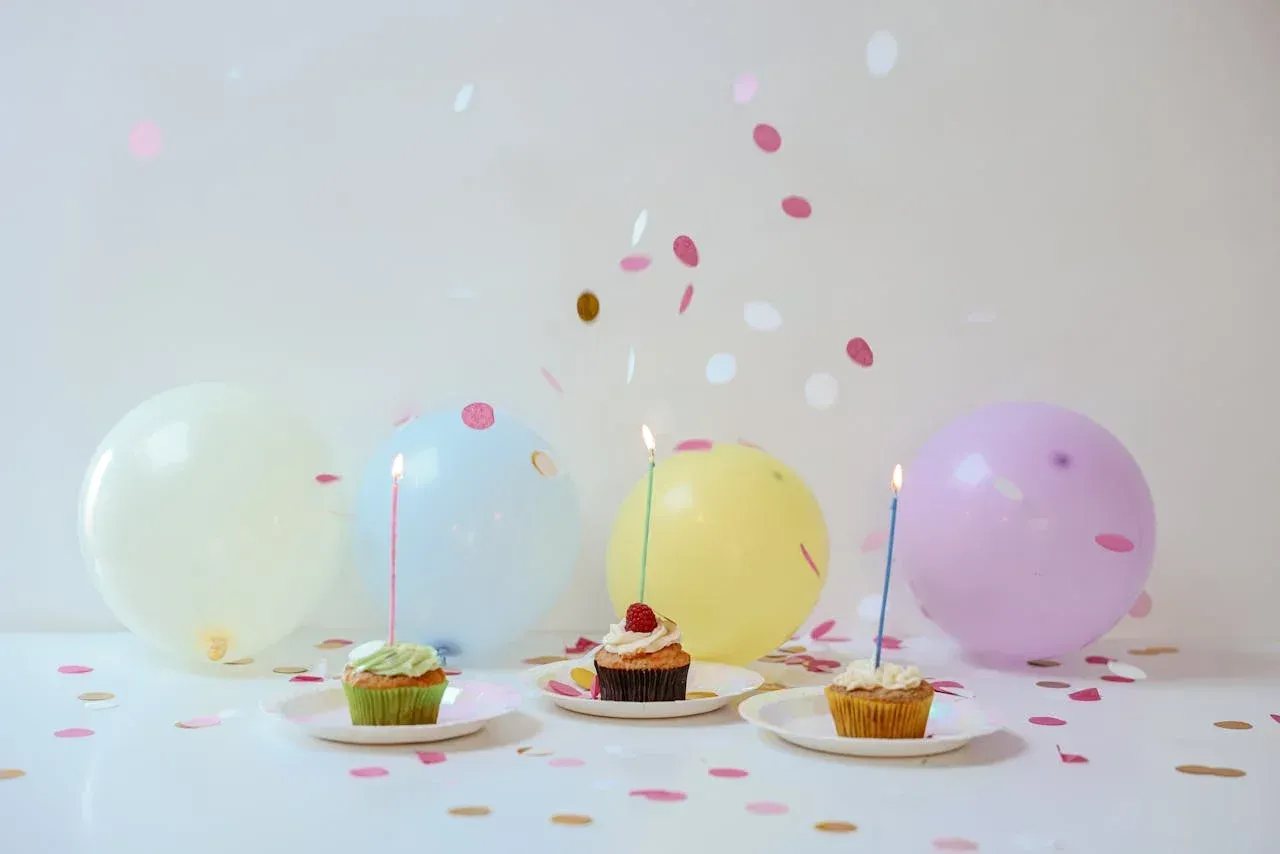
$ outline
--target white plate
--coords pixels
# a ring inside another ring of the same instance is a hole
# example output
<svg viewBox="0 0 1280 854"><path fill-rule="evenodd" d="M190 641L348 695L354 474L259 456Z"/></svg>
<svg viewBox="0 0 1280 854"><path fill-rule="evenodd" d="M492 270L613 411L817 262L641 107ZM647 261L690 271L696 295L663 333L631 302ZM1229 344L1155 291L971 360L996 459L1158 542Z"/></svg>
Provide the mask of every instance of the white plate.
<svg viewBox="0 0 1280 854"><path fill-rule="evenodd" d="M589 656L583 659L547 664L525 672L526 679L543 696L566 710L600 717L634 719L674 718L703 714L720 709L734 699L759 687L764 681L763 676L749 669L718 663L693 661L690 666L686 692L714 692L716 696L678 701L658 702L627 702L592 699L586 690L581 697L563 696L550 691L545 685L553 680L574 686L570 673L575 667L594 671L594 660Z"/></svg>
<svg viewBox="0 0 1280 854"><path fill-rule="evenodd" d="M954 699L945 695L935 694L925 738L915 739L846 738L837 736L822 685L784 690L758 695L740 703L739 712L744 719L796 745L818 751L844 755L874 757L915 757L939 754L958 749L976 738L998 731L1001 727L990 722L972 699Z"/></svg>
<svg viewBox="0 0 1280 854"><path fill-rule="evenodd" d="M431 742L460 737L479 731L489 721L515 710L521 703L521 692L507 686L483 682L457 681L447 685L437 724L428 725L394 726L357 726L352 724L345 695L341 687L327 687L287 697L275 703L263 705L266 711L278 714L281 719L314 738L356 744L402 744Z"/></svg>

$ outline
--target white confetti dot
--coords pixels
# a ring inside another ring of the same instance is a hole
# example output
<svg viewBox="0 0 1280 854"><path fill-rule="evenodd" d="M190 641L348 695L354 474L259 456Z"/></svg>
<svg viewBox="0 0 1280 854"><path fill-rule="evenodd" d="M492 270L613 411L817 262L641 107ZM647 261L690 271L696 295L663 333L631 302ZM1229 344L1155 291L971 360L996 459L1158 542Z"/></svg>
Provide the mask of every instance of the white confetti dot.
<svg viewBox="0 0 1280 854"><path fill-rule="evenodd" d="M1115 675L1135 680L1143 680L1147 678L1147 674L1140 668L1134 665L1118 661L1109 661L1107 664L1108 669Z"/></svg>
<svg viewBox="0 0 1280 854"><path fill-rule="evenodd" d="M870 622L878 622L881 600L880 595L868 595L860 600L857 609L857 614L859 619Z"/></svg>
<svg viewBox="0 0 1280 854"><path fill-rule="evenodd" d="M626 383L631 384L635 370L636 356L634 347L630 347L628 355L627 366Z"/></svg>
<svg viewBox="0 0 1280 854"><path fill-rule="evenodd" d="M818 409L827 409L835 403L838 397L838 382L834 376L824 373L818 373L809 377L805 384L805 397L809 405Z"/></svg>
<svg viewBox="0 0 1280 854"><path fill-rule="evenodd" d="M869 40L866 51L866 58L868 70L873 77L883 78L893 69L896 64L898 56L898 43L892 34L887 31L877 31Z"/></svg>
<svg viewBox="0 0 1280 854"><path fill-rule="evenodd" d="M459 113L465 111L469 106L474 90L474 85L469 83L462 86L455 97L454 110Z"/></svg>
<svg viewBox="0 0 1280 854"><path fill-rule="evenodd" d="M632 248L638 245L647 227L648 215L647 210L642 210L637 217L634 223L631 241Z"/></svg>
<svg viewBox="0 0 1280 854"><path fill-rule="evenodd" d="M708 360L705 371L708 382L715 384L724 384L730 382L736 375L736 358L730 353L719 353L714 355Z"/></svg>
<svg viewBox="0 0 1280 854"><path fill-rule="evenodd" d="M782 322L781 314L768 301L755 301L744 304L744 320L749 327L758 331L773 331L779 328Z"/></svg>

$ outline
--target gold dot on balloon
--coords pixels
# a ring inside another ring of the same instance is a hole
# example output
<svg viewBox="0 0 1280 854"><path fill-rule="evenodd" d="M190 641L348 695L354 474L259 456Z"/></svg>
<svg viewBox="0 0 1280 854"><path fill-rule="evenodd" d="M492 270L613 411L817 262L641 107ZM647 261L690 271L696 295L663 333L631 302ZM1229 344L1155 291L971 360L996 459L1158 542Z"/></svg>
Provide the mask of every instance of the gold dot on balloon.
<svg viewBox="0 0 1280 854"><path fill-rule="evenodd" d="M535 451L531 456L531 460L534 467L540 474L546 477L554 477L558 472L557 466L547 453L540 451Z"/></svg>
<svg viewBox="0 0 1280 854"><path fill-rule="evenodd" d="M590 323L596 320L599 313L600 306L598 297L592 291L583 291L577 299L576 307L579 318L585 323Z"/></svg>
<svg viewBox="0 0 1280 854"><path fill-rule="evenodd" d="M588 825L592 823L593 819L589 816L578 814L559 814L551 816L551 822L557 824L565 825L582 826Z"/></svg>

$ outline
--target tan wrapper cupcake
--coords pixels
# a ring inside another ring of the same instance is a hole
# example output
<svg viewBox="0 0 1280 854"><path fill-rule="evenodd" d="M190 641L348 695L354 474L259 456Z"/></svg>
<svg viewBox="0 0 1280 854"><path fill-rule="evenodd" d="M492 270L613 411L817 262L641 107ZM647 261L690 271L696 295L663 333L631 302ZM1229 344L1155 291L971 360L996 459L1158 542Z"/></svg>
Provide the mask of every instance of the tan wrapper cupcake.
<svg viewBox="0 0 1280 854"><path fill-rule="evenodd" d="M897 739L919 739L925 736L934 690L932 686L921 678L915 668L888 664L876 671L869 662L855 662L824 691L837 733L841 737Z"/></svg>

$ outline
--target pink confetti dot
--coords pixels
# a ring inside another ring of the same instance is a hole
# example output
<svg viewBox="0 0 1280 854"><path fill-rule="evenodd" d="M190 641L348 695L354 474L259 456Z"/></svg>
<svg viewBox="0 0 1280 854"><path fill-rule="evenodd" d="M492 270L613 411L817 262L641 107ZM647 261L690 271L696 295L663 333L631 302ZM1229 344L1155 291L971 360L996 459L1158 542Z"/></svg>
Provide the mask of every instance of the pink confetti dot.
<svg viewBox="0 0 1280 854"><path fill-rule="evenodd" d="M929 683L935 688L955 688L965 690L965 687L959 682L952 680L936 680Z"/></svg>
<svg viewBox="0 0 1280 854"><path fill-rule="evenodd" d="M748 812L758 815L781 815L789 812L789 807L783 803L770 801L749 802L745 807Z"/></svg>
<svg viewBox="0 0 1280 854"><path fill-rule="evenodd" d="M462 411L462 421L467 427L477 430L484 430L493 426L495 420L494 409L487 403L478 402L467 405Z"/></svg>
<svg viewBox="0 0 1280 854"><path fill-rule="evenodd" d="M1132 683L1136 680L1128 677L1112 674L1106 674L1099 677L1104 681L1123 684Z"/></svg>
<svg viewBox="0 0 1280 854"><path fill-rule="evenodd" d="M650 257L646 255L632 255L622 258L619 263L621 268L625 272L639 272L648 268L651 263Z"/></svg>
<svg viewBox="0 0 1280 854"><path fill-rule="evenodd" d="M727 767L710 768L708 772L710 776L719 778L734 779L743 778L748 776L748 772L743 769Z"/></svg>
<svg viewBox="0 0 1280 854"><path fill-rule="evenodd" d="M819 640L828 634L836 626L836 620L832 619L827 619L816 624L810 631L810 637L815 640Z"/></svg>
<svg viewBox="0 0 1280 854"><path fill-rule="evenodd" d="M1086 663L1098 665L1106 665L1115 659L1113 659L1105 656L1095 655L1090 655L1085 658Z"/></svg>
<svg viewBox="0 0 1280 854"><path fill-rule="evenodd" d="M315 482L322 484L327 484L339 481L341 476L327 473L323 473L315 475Z"/></svg>
<svg viewBox="0 0 1280 854"><path fill-rule="evenodd" d="M326 644L332 644L351 645L354 643L352 640L344 638L329 638L322 642Z"/></svg>
<svg viewBox="0 0 1280 854"><path fill-rule="evenodd" d="M687 794L681 791L661 789L639 789L629 791L629 796L645 798L650 801L671 803L683 801L687 799Z"/></svg>
<svg viewBox="0 0 1280 854"><path fill-rule="evenodd" d="M758 87L758 82L756 76L749 74L744 74L736 78L733 84L733 98L735 103L742 104L750 102L756 94Z"/></svg>
<svg viewBox="0 0 1280 854"><path fill-rule="evenodd" d="M1034 716L1027 719L1032 724L1042 726L1064 726L1067 722L1059 718L1048 716Z"/></svg>
<svg viewBox="0 0 1280 854"><path fill-rule="evenodd" d="M887 650L898 650L902 649L903 644L902 640L892 636L884 636L881 640L882 649ZM872 643L875 643L876 639L872 637Z"/></svg>
<svg viewBox="0 0 1280 854"><path fill-rule="evenodd" d="M297 675L290 678L288 682L297 683L307 683L322 682L324 681L324 677L312 675Z"/></svg>
<svg viewBox="0 0 1280 854"><path fill-rule="evenodd" d="M709 439L688 439L680 442L674 448L674 452L695 451L710 451L713 446L713 441Z"/></svg>
<svg viewBox="0 0 1280 854"><path fill-rule="evenodd" d="M88 737L94 735L94 731L90 729L80 728L68 728L55 731L53 734L55 738L79 738Z"/></svg>
<svg viewBox="0 0 1280 854"><path fill-rule="evenodd" d="M812 210L810 203L805 198L797 196L788 196L782 200L781 206L784 213L794 218L804 219L810 217Z"/></svg>
<svg viewBox="0 0 1280 854"><path fill-rule="evenodd" d="M688 308L694 295L694 286L690 283L684 291L679 306L678 313L683 314Z"/></svg>
<svg viewBox="0 0 1280 854"><path fill-rule="evenodd" d="M543 377L550 386L558 393L563 393L563 389L557 378L547 369L543 366L540 370Z"/></svg>
<svg viewBox="0 0 1280 854"><path fill-rule="evenodd" d="M1275 722L1280 723L1280 714L1270 714L1270 716Z"/></svg>
<svg viewBox="0 0 1280 854"><path fill-rule="evenodd" d="M205 728L219 725L222 721L219 716L200 716L178 722L179 727L187 729Z"/></svg>
<svg viewBox="0 0 1280 854"><path fill-rule="evenodd" d="M128 145L132 154L139 159L150 159L159 153L161 149L161 132L157 125L149 121L143 121L134 126L128 137Z"/></svg>
<svg viewBox="0 0 1280 854"><path fill-rule="evenodd" d="M427 765L438 764L448 761L445 753L441 752L418 751L416 755L420 763Z"/></svg>
<svg viewBox="0 0 1280 854"><path fill-rule="evenodd" d="M57 668L57 672L63 674L83 674L93 672L93 668L91 667L80 665L62 665Z"/></svg>
<svg viewBox="0 0 1280 854"><path fill-rule="evenodd" d="M367 778L383 777L389 774L388 769L378 766L367 766L350 769L349 774L354 777Z"/></svg>
<svg viewBox="0 0 1280 854"><path fill-rule="evenodd" d="M569 757L550 759L547 764L551 767L558 768L567 768L580 767L586 764L583 760Z"/></svg>
<svg viewBox="0 0 1280 854"><path fill-rule="evenodd" d="M673 251L678 260L687 266L692 268L698 266L699 260L699 254L695 243L692 238L685 235L679 235L673 242Z"/></svg>
<svg viewBox="0 0 1280 854"><path fill-rule="evenodd" d="M1069 699L1076 701L1089 702L1100 701L1102 698L1100 692L1095 688L1087 688L1068 694Z"/></svg>
<svg viewBox="0 0 1280 854"><path fill-rule="evenodd" d="M1144 618L1150 614L1152 607L1152 599L1148 592L1143 590L1128 612L1129 616L1138 619Z"/></svg>
<svg viewBox="0 0 1280 854"><path fill-rule="evenodd" d="M871 367L874 361L874 355L869 345L866 340L860 337L856 337L849 340L846 345L846 353L851 360L862 367L866 368Z"/></svg>
<svg viewBox="0 0 1280 854"><path fill-rule="evenodd" d="M885 546L888 540L888 528L875 531L867 535L861 545L860 550L864 553L877 550Z"/></svg>
<svg viewBox="0 0 1280 854"><path fill-rule="evenodd" d="M1114 552L1125 553L1133 550L1135 547L1134 543L1126 537L1120 534L1108 533L1098 534L1094 539L1096 543L1103 548Z"/></svg>
<svg viewBox="0 0 1280 854"><path fill-rule="evenodd" d="M979 846L977 843L967 839L955 837L941 837L933 840L932 843L933 847L938 850L955 851L972 851L979 850Z"/></svg>
<svg viewBox="0 0 1280 854"><path fill-rule="evenodd" d="M776 152L780 148L782 141L780 134L774 127L768 124L762 123L756 125L753 131L753 138L757 146L766 153ZM786 203L784 200L784 211ZM804 216L808 215L807 211Z"/></svg>

